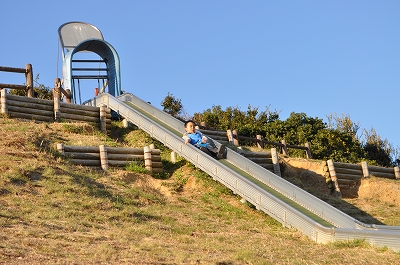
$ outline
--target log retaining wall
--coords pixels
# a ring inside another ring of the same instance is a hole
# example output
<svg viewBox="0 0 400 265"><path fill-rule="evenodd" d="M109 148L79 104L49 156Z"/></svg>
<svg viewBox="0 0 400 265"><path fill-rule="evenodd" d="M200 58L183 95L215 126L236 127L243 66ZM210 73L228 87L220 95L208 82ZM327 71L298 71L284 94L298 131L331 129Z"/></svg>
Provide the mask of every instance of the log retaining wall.
<svg viewBox="0 0 400 265"><path fill-rule="evenodd" d="M367 162L362 162L359 164L344 163L336 162L329 160L324 164L324 171L330 173L324 175L328 178L334 183L336 192L340 192L340 189L347 189L356 186L360 182L362 178L367 178L371 176L387 178L392 179L400 179L400 172L399 167L389 168L368 165Z"/></svg>
<svg viewBox="0 0 400 265"><path fill-rule="evenodd" d="M279 163L277 150L275 148L271 148L271 151L267 152L249 152L238 149L238 153L257 164L274 173L279 176L281 176L281 172Z"/></svg>
<svg viewBox="0 0 400 265"><path fill-rule="evenodd" d="M141 148L128 148L106 147L105 145L95 146L70 146L62 144L57 144L57 150L66 157L70 158L71 163L78 165L94 167L98 167L106 170L110 167L124 167L129 164L134 163L139 164L143 164L149 172L156 173L164 172L161 157L161 153L159 149L153 149L149 147Z"/></svg>
<svg viewBox="0 0 400 265"><path fill-rule="evenodd" d="M1 113L7 114L10 118L17 118L49 122L59 121L80 122L89 122L98 124L103 133L109 133L111 126L111 110L104 106L98 107L79 105L70 103L60 102L58 98L54 98L54 100L47 100L14 95L8 94L4 88L1 91L1 102L0 100Z"/></svg>

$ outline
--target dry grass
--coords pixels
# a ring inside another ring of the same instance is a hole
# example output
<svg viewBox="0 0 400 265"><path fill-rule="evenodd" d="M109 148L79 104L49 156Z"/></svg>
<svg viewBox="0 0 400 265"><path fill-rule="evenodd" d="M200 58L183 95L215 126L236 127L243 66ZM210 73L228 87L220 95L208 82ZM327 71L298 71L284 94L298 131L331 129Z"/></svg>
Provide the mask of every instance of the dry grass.
<svg viewBox="0 0 400 265"><path fill-rule="evenodd" d="M140 131L116 130L112 139L98 132L93 126L78 124L38 124L0 118L0 206L0 264L220 264L395 264L400 262L400 254L384 249L373 248L360 241L356 241L324 245L318 245L295 230L283 228L275 220L247 205L241 203L239 198L185 161L180 161L174 165L164 160L170 174L156 177L145 174L112 169L106 172L71 165L60 157L54 149L57 142L78 145L110 145L131 146L148 144L151 139ZM164 158L168 156L165 149Z"/></svg>

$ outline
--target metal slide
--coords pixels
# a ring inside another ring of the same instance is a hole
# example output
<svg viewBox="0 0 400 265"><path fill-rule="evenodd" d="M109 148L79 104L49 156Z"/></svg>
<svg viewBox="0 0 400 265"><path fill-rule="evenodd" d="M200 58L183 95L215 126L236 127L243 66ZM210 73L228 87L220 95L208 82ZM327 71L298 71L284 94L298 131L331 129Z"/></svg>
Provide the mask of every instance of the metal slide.
<svg viewBox="0 0 400 265"><path fill-rule="evenodd" d="M198 149L191 145L185 145L181 137L185 127L182 122L131 94L124 94L116 98L106 92L91 100L87 101L85 105L99 106L104 104L138 127L193 164L229 188L236 194L244 198L258 209L263 211L287 227L295 228L316 242L325 243L342 240L364 239L373 246L381 247L385 246L395 251L400 251L400 226L392 226L368 224L360 222L314 196L301 189L228 148L226 159L216 160Z"/></svg>

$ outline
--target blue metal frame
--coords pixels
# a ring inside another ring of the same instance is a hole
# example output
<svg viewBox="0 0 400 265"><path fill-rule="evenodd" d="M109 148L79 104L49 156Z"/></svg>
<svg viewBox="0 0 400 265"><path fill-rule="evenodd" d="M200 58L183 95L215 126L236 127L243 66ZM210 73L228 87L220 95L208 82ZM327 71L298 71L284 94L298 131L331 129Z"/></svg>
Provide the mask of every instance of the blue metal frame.
<svg viewBox="0 0 400 265"><path fill-rule="evenodd" d="M72 94L73 100L75 103L75 98L73 86L72 73L72 63L73 55L78 52L87 51L95 53L101 57L107 65L108 85L108 93L116 97L121 95L121 87L120 66L120 62L119 57L117 52L112 45L105 41L100 39L95 39L94 38L85 40L80 43L73 49L69 51L65 56L63 62L63 67L64 89L70 89Z"/></svg>

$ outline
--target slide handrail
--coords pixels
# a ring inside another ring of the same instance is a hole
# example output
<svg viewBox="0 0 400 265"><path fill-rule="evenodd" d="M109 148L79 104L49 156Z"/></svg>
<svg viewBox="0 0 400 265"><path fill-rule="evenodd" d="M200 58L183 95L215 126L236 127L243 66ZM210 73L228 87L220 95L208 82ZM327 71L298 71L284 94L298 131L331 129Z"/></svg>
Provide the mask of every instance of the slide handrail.
<svg viewBox="0 0 400 265"><path fill-rule="evenodd" d="M228 148L227 161L235 166L239 168L280 193L290 199L307 209L318 216L338 227L355 228L363 227L367 229L373 229L377 227L377 225L363 223L337 209L318 198L278 176L232 150ZM138 108L151 115L179 132L184 132L184 126L182 121L180 121L172 116L135 96L133 94L127 93L118 97L119 100L132 103ZM391 227L392 230L400 229L400 227Z"/></svg>

